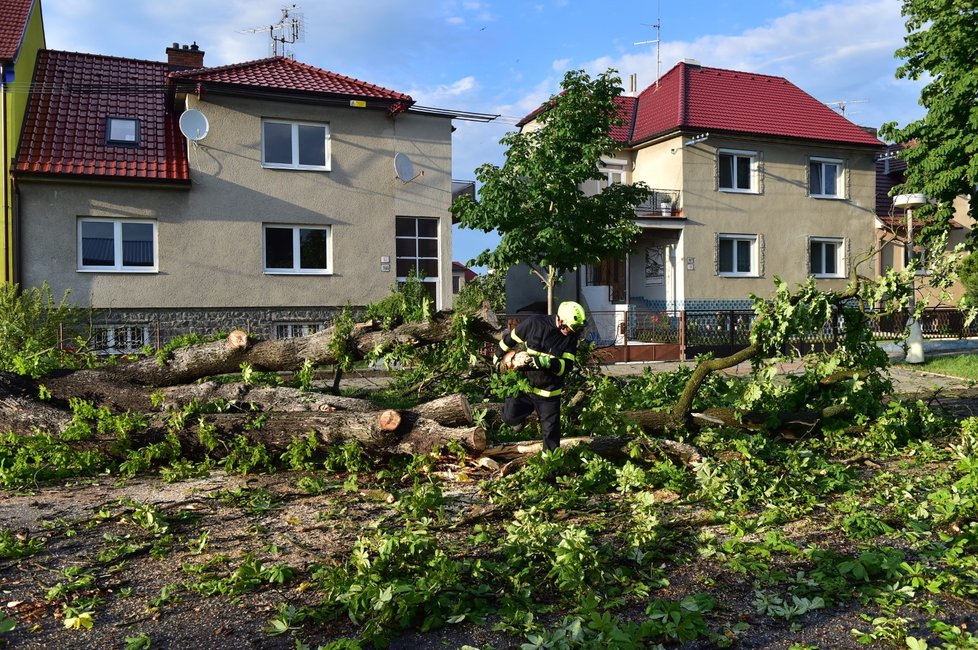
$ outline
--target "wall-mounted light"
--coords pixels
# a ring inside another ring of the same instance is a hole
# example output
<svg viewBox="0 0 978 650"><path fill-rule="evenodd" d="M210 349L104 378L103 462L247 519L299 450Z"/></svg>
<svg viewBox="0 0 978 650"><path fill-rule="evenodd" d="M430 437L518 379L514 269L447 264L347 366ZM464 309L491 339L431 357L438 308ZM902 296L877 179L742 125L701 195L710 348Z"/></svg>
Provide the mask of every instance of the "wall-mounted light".
<svg viewBox="0 0 978 650"><path fill-rule="evenodd" d="M709 137L709 133L705 133L700 135L692 137L692 138L684 142L681 148L695 145L704 141ZM673 147L675 148L671 148L670 153L675 154L679 148Z"/></svg>

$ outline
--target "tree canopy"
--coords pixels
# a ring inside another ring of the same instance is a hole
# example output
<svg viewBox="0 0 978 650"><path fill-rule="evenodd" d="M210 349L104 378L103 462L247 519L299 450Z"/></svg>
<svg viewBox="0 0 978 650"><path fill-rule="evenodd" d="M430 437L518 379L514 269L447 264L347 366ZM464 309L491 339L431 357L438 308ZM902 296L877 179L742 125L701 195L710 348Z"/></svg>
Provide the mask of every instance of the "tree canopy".
<svg viewBox="0 0 978 650"><path fill-rule="evenodd" d="M953 210L952 202L956 196L970 196L969 209L971 216L978 217L974 188L978 185L978 105L978 59L975 55L975 45L978 41L978 8L974 3L957 0L904 0L902 8L907 30L905 45L895 53L906 62L897 69L896 77L915 80L926 79L919 102L928 111L924 117L901 127L894 122L882 125L881 134L892 141L909 144L899 155L907 162L906 181L894 191L903 193L922 192L938 202L934 223L946 228ZM926 217L932 209L924 208L919 215Z"/></svg>
<svg viewBox="0 0 978 650"><path fill-rule="evenodd" d="M604 178L597 167L601 157L615 153L621 145L611 137L612 127L623 122L615 100L623 93L619 76L611 69L593 79L582 70L567 72L562 82L562 92L550 98L532 126L505 135L499 142L507 148L506 160L502 167L486 163L477 169L476 176L481 185L479 201L463 195L453 204L452 211L462 227L501 234L500 242L494 250L486 250L470 263L502 270L521 262L527 263L548 289L548 306L553 310L552 289L563 272L616 255L625 254L639 231L633 220L635 206L648 199L652 191L643 184L610 184L597 194L587 195L582 189L583 182Z"/></svg>

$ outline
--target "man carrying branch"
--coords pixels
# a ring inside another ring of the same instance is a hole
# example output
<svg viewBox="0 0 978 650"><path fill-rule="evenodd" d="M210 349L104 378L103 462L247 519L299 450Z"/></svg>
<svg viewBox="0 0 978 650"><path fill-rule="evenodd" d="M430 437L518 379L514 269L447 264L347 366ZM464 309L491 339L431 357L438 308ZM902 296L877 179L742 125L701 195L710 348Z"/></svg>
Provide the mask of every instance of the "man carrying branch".
<svg viewBox="0 0 978 650"><path fill-rule="evenodd" d="M513 355L510 367L524 372L531 387L530 392L506 398L503 411L503 421L516 431L521 430L530 414L535 410L539 419L544 445L547 450L554 450L560 445L560 397L566 375L572 370L576 355L578 338L584 326L586 315L582 305L568 300L559 305L556 316L536 316L522 321L503 336L495 353L496 366L502 369L506 353L520 346L524 348Z"/></svg>

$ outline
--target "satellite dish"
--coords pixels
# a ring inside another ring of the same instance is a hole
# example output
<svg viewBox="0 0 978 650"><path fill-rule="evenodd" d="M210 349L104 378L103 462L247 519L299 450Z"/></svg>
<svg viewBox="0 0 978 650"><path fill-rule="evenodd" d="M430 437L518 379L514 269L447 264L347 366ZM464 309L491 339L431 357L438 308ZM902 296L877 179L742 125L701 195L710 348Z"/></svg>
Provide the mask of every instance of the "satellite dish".
<svg viewBox="0 0 978 650"><path fill-rule="evenodd" d="M394 161L395 173L398 179L405 183L409 182L415 178L413 162L407 154L403 153L397 153L394 157Z"/></svg>
<svg viewBox="0 0 978 650"><path fill-rule="evenodd" d="M179 127L182 134L189 140L193 142L197 142L205 138L208 134L209 126L207 118L201 111L194 109L189 109L182 113L179 119Z"/></svg>

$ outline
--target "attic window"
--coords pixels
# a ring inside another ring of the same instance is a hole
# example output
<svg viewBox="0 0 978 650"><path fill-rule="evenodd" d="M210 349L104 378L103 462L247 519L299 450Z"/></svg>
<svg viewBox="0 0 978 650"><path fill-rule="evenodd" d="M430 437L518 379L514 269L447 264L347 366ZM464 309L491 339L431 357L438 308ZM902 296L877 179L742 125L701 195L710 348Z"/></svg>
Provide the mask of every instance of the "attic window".
<svg viewBox="0 0 978 650"><path fill-rule="evenodd" d="M129 145L134 146L139 144L139 120L134 118L114 117L109 117L107 123L107 143L117 145Z"/></svg>

